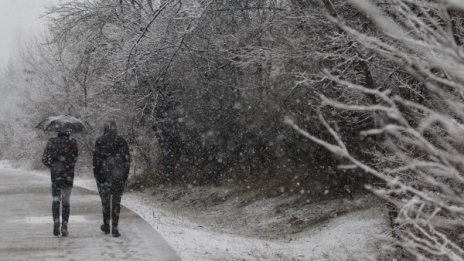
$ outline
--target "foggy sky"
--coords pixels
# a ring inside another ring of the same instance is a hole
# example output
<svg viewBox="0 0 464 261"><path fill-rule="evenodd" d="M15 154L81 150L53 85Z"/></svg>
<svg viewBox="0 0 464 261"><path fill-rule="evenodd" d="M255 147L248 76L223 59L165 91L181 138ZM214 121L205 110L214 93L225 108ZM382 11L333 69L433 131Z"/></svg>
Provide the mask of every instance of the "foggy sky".
<svg viewBox="0 0 464 261"><path fill-rule="evenodd" d="M0 0L0 69L4 67L14 52L18 50L18 47L22 41L26 40L34 36L42 34L45 29L45 19L39 17L46 11L45 6L58 2L58 0Z"/></svg>

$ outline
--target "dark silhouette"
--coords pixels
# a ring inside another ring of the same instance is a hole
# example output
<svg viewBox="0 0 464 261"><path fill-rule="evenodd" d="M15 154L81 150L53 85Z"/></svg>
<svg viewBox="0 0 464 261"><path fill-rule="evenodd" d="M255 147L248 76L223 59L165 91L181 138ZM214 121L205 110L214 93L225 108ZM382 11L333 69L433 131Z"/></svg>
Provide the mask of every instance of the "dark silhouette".
<svg viewBox="0 0 464 261"><path fill-rule="evenodd" d="M97 139L94 150L93 159L94 174L98 188L102 203L103 213L103 224L100 229L106 234L110 233L110 217L112 221L112 227L111 231L114 237L120 236L118 229L119 216L120 210L120 204L126 181L128 177L130 165L130 157L128 144L123 138L117 135L116 122L112 121L105 124L104 129L104 134Z"/></svg>
<svg viewBox="0 0 464 261"><path fill-rule="evenodd" d="M51 138L48 142L44 151L42 159L43 164L50 168L51 173L52 191L53 200L52 205L52 212L54 224L53 233L57 237L60 233L60 202L62 205L62 217L61 232L62 236L68 236L68 223L70 211L70 197L73 185L75 164L78 156L78 148L76 140L70 138L70 132L65 133L58 133L58 137Z"/></svg>

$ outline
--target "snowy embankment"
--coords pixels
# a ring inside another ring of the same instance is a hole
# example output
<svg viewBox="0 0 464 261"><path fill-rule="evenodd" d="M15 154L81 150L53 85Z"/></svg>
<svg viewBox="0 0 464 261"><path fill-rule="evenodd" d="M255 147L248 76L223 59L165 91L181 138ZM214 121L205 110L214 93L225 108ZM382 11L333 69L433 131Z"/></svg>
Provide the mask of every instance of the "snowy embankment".
<svg viewBox="0 0 464 261"><path fill-rule="evenodd" d="M374 208L358 211L334 218L330 221L322 222L297 234L278 239L263 239L256 237L241 235L247 228L243 227L234 234L228 232L228 227L224 227L224 231L220 232L214 226L214 221L205 217L203 222L193 222L181 215L177 215L173 212L160 207L150 199L153 197L146 193L128 193L124 200L124 204L147 220L154 228L158 230L180 255L183 260L331 260L360 260L374 258L379 252L379 245L386 230L384 219L380 210ZM255 226L263 225L267 220L257 221ZM236 224L227 224L232 227L242 225L238 219ZM253 219L254 214L250 213L249 219ZM267 204L264 202L258 202L255 204Z"/></svg>
<svg viewBox="0 0 464 261"><path fill-rule="evenodd" d="M214 188L191 189L187 191L173 188L168 190L146 190L142 192L128 192L124 194L123 204L141 216L157 230L185 261L195 260L359 260L374 259L379 252L383 241L387 236L388 230L382 208L374 204L371 197L362 197L353 201L333 200L323 202L296 204L295 198L283 196L249 202L243 199L242 193L237 193L220 201L206 202L205 197L210 201L222 193ZM77 177L74 184L88 189L96 190L94 179ZM9 166L2 161L0 167L4 168ZM35 171L39 175L47 175L47 173Z"/></svg>

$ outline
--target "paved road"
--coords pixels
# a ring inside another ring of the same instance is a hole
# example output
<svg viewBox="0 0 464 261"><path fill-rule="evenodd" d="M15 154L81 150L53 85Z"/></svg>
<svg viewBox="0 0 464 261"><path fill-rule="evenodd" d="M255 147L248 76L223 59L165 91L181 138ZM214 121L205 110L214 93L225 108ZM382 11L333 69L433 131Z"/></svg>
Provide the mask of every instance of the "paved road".
<svg viewBox="0 0 464 261"><path fill-rule="evenodd" d="M101 208L99 198L96 194L80 188L74 187L71 198L71 214L69 222L69 234L68 238L56 237L52 235L51 201L50 182L49 178L27 172L0 168L0 260L16 261L14 260L28 260L46 261L61 260L75 261L82 260L88 261L95 260L138 260L163 261L180 260L173 250L151 226L138 216L126 208L122 208L121 212L120 229L122 236L118 238L103 234L99 228L101 224Z"/></svg>

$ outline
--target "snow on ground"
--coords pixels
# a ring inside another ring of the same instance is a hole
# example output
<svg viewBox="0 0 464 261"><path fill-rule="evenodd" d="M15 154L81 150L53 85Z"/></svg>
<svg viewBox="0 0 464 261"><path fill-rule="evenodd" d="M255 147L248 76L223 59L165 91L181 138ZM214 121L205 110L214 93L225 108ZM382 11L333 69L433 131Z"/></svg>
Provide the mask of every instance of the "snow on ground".
<svg viewBox="0 0 464 261"><path fill-rule="evenodd" d="M375 256L381 248L374 242L380 242L380 236L385 233L384 226L384 221L378 209L371 209L348 214L334 219L329 222L306 231L294 239L280 240L265 240L257 238L217 232L203 224L194 223L179 216L174 215L168 211L159 208L150 200L150 196L142 193L127 193L124 201L125 205L134 210L158 230L180 255L183 260L293 260L360 260Z"/></svg>
<svg viewBox="0 0 464 261"><path fill-rule="evenodd" d="M196 210L190 208L170 206L170 200L161 202L159 196L154 195L153 191L147 191L141 192L128 192L124 194L123 201L124 205L142 217L157 230L185 261L210 260L232 261L239 260L282 260L286 261L311 260L361 260L374 259L380 251L383 240L387 239L388 230L383 212L380 207L372 207L355 211L315 223L300 230L283 233L285 227L275 230L265 230L272 224L282 219L277 215L272 215L271 209L275 209L278 203L282 206L282 200L262 199L250 204L239 211L230 204L219 205L214 208L222 211ZM92 190L96 190L95 180L88 178L77 177L75 181L76 185ZM0 162L0 168L12 167L7 162ZM300 211L299 215L306 215L310 212ZM49 175L45 172L34 172L41 175ZM260 230L267 232L262 235L258 234ZM318 208L328 207L319 204ZM270 236L270 231L277 235ZM247 217L243 217L245 212Z"/></svg>
<svg viewBox="0 0 464 261"><path fill-rule="evenodd" d="M181 210L167 207L152 195L152 191L124 193L123 204L141 216L148 222L160 233L185 261L210 260L293 260L360 260L375 259L381 248L382 243L387 237L387 228L381 208L371 208L350 213L337 217L296 234L275 240L265 239L239 234L254 234L246 232L248 225L262 228L278 218L270 216L266 219L256 218L264 211L274 208L275 204L268 204L270 200L262 200L245 207L248 223L254 223L243 226L244 221L237 218L234 224L228 218L229 224L223 224L222 230L218 228L217 219L221 218L213 211L201 214L195 213L187 214L193 210ZM78 179L77 184L95 190L95 182L92 180ZM224 211L220 216L237 215L231 207L230 211ZM242 227L234 233L233 228ZM231 206L218 206L228 208Z"/></svg>

